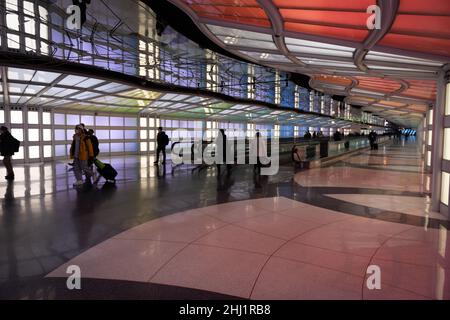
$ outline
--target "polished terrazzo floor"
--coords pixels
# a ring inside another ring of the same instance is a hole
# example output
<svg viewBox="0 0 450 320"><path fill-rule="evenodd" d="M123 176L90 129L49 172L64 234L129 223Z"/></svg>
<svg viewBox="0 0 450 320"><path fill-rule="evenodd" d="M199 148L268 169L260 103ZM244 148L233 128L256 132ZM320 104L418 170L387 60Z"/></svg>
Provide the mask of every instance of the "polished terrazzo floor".
<svg viewBox="0 0 450 320"><path fill-rule="evenodd" d="M125 298L158 299L450 299L449 223L445 217L429 209L429 175L423 172L423 162L414 143L387 144L375 151L364 151L327 167L296 172L289 166L281 167L278 175L271 177L255 177L251 168L242 167L234 168L230 177L225 174L218 179L214 168L191 172L191 168L177 168L173 173L169 164L165 171L149 166L153 159L149 157L131 157L110 159L121 175L116 187L109 185L75 191L71 187L73 177L64 163L25 167L14 185L0 184L3 193L0 241L0 297L16 299ZM82 272L82 290L69 291L66 287L66 270L68 265L79 265ZM369 290L366 285L368 265L378 265L381 270L381 290Z"/></svg>

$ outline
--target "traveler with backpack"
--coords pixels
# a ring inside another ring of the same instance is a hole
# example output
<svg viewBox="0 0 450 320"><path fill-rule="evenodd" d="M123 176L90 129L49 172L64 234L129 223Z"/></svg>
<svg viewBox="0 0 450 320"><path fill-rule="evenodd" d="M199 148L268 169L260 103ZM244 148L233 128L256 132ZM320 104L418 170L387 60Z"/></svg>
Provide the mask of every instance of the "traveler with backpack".
<svg viewBox="0 0 450 320"><path fill-rule="evenodd" d="M162 127L159 127L158 129L157 140L157 148L156 152L157 152L155 164L157 165L159 161L159 155L161 151L163 155L163 160L162 164L165 164L166 160L166 147L169 143L169 139L166 133L164 132Z"/></svg>
<svg viewBox="0 0 450 320"><path fill-rule="evenodd" d="M84 123L80 123L79 126L81 126L83 131L85 135L88 135L88 130L86 128ZM74 166L75 162L73 161L70 163L67 164L70 166Z"/></svg>
<svg viewBox="0 0 450 320"><path fill-rule="evenodd" d="M77 180L74 184L74 188L75 187L81 186L83 183L82 176L84 172L88 181L93 175L92 171L88 168L88 161L93 161L94 153L91 141L86 135L84 129L80 124L75 127L75 134L73 137L73 141L70 150L70 156L74 161L74 173Z"/></svg>
<svg viewBox="0 0 450 320"><path fill-rule="evenodd" d="M96 180L96 177L94 167L94 160L97 159L98 156L100 151L99 148L99 142L97 137L95 136L94 131L93 129L88 129L87 131L86 129L87 135L87 136L91 142L94 154L94 157L89 159L88 162L88 166L91 171L92 171L94 180Z"/></svg>
<svg viewBox="0 0 450 320"><path fill-rule="evenodd" d="M1 125L0 130L0 153L3 157L3 163L7 171L7 175L5 177L6 180L14 180L14 176L15 177L12 165L12 157L15 153L19 151L20 146L20 142L12 136L7 127Z"/></svg>
<svg viewBox="0 0 450 320"><path fill-rule="evenodd" d="M100 151L99 148L99 143L98 139L95 135L94 133L95 133L93 129L89 129L88 131L87 129L87 136L90 140L93 148L94 156L94 160L98 156ZM93 161L89 161L89 167L91 167L92 166L94 161L92 160Z"/></svg>

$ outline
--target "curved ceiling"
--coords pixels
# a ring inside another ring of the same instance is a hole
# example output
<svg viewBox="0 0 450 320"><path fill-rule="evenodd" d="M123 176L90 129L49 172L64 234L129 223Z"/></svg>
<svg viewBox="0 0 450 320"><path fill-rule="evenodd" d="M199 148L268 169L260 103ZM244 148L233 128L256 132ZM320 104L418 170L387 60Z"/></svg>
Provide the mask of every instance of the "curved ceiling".
<svg viewBox="0 0 450 320"><path fill-rule="evenodd" d="M346 101L401 125L416 125L431 104L436 100L436 80L439 69L450 61L450 2L446 0L387 0L383 1L369 0L350 0L344 1L322 0L168 0L184 10L208 37L223 48L234 54L251 61L286 71L302 73L311 76L310 86L317 90L334 95L347 96ZM370 14L366 12L368 7L378 3L381 10L381 29L368 30L367 23Z"/></svg>

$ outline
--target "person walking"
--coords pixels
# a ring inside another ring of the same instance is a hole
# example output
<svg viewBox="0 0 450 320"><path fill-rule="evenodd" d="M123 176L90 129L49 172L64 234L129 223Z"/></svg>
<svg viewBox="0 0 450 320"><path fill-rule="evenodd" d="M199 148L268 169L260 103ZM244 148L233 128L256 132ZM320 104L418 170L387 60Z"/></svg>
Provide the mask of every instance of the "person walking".
<svg viewBox="0 0 450 320"><path fill-rule="evenodd" d="M333 134L333 140L336 141L341 141L342 139L341 132L340 134L339 130L335 130L337 131Z"/></svg>
<svg viewBox="0 0 450 320"><path fill-rule="evenodd" d="M86 135L88 134L88 130L86 128L84 123L80 123L79 126L81 126L83 131ZM72 163L68 163L68 165L73 167L74 165L74 161L70 162Z"/></svg>
<svg viewBox="0 0 450 320"><path fill-rule="evenodd" d="M99 143L98 139L95 135L95 131L93 129L89 129L88 132L88 136L91 142L94 154L94 160L98 156L100 151L99 148ZM89 164L92 165L92 164L93 163Z"/></svg>
<svg viewBox="0 0 450 320"><path fill-rule="evenodd" d="M259 175L261 172L261 168L263 165L261 161L262 158L266 158L267 156L267 148L266 141L265 139L261 137L261 132L257 131L255 139L251 141L256 144L256 164L254 164L254 173Z"/></svg>
<svg viewBox="0 0 450 320"><path fill-rule="evenodd" d="M95 160L98 156L100 151L99 150L99 143L98 139L95 135L95 131L93 129L89 129L88 131L87 129L87 135L89 139L91 142L94 154L94 156L92 159L88 160L88 166L93 175L94 181L98 181L98 180L95 173L94 164Z"/></svg>
<svg viewBox="0 0 450 320"><path fill-rule="evenodd" d="M13 170L12 161L12 157L14 153L19 151L20 142L12 136L7 127L1 125L0 130L0 153L3 158L3 163L7 171L7 175L5 177L6 180L14 180L15 175Z"/></svg>
<svg viewBox="0 0 450 320"><path fill-rule="evenodd" d="M162 151L163 156L163 160L162 164L165 164L166 160L166 147L169 143L169 139L166 133L164 132L162 127L158 127L157 142L157 151L156 160L154 164L158 165L160 152L161 153Z"/></svg>
<svg viewBox="0 0 450 320"><path fill-rule="evenodd" d="M86 179L90 181L90 176L91 178L93 174L88 165L88 161L93 163L94 159L94 152L92 144L90 139L85 133L84 128L80 125L75 126L75 132L70 150L70 156L73 160L74 166L74 172L76 180L74 187L82 186L83 182L82 177L84 172Z"/></svg>
<svg viewBox="0 0 450 320"><path fill-rule="evenodd" d="M228 143L226 134L224 129L220 129L217 137L215 141L216 147L215 151L216 153L216 160L218 160L217 166L218 174L219 176L221 173L221 164L226 164L227 169L227 173L230 174L231 172L231 164L227 164L227 153Z"/></svg>
<svg viewBox="0 0 450 320"><path fill-rule="evenodd" d="M377 134L372 130L369 134L369 136L368 136L371 149L371 150L375 150L376 148Z"/></svg>

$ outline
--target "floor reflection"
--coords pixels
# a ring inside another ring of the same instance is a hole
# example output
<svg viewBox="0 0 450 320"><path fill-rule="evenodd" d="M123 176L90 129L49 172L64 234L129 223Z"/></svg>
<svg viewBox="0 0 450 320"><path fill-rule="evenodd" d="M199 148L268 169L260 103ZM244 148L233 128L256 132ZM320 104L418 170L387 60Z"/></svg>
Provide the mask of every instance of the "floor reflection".
<svg viewBox="0 0 450 320"><path fill-rule="evenodd" d="M388 223L416 229L415 234L404 234L401 239L407 242L389 242L383 258L390 254L402 260L395 265L392 273L391 286L398 280L402 286L409 286L400 275L408 271L410 257L402 255L402 251L423 254L423 248L413 244L419 241L439 245L440 263L424 273L412 273L434 278L437 285L433 290L435 297L443 297L448 289L448 251L447 224L430 212L426 195L429 176L418 172L394 171L404 158L409 165L416 163L416 149L406 147L388 146L377 152L366 152L349 161L337 163L327 168L299 171L295 173L292 165L282 166L277 176L262 176L254 173L252 166L237 166L228 175L224 169L219 177L215 167L206 167L201 170L192 170L193 166L182 165L172 170L171 165L154 167L154 157L140 156L116 157L102 160L113 165L119 173L116 185L101 183L97 187L88 185L76 190L71 186L75 179L65 162L38 164L16 167L16 180L10 183L0 182L0 192L2 209L0 213L0 298L42 297L43 293L55 294L54 290L43 285L43 277L59 266L89 249L129 229L159 218L168 217L178 212L211 206L221 203L229 203L229 218L234 219L246 214L249 218L263 210L270 210L270 205L277 209L281 204L262 203L268 206L240 209L233 208L233 203L240 200L280 197L307 204L309 211L302 211L305 221L324 219L324 223L335 220L336 213L361 219L370 218L368 223L382 233L387 231L378 226ZM357 246L358 233L353 230L354 240L345 238L348 226L344 225L341 231L332 230L305 240L332 246ZM272 220L253 221L256 227L266 230L274 227L276 233L304 227L307 223L291 223L275 214ZM282 268L295 268L287 263L278 266ZM291 210L288 215L298 216L297 210ZM194 233L198 225L185 231ZM390 269L393 265L388 261L384 268ZM406 196L415 201L402 202ZM357 223L350 228L362 228ZM273 271L280 270L274 263ZM337 237L334 243L328 237ZM354 165L365 165L361 169ZM295 247L289 254L295 254ZM441 225L445 232L440 233ZM331 215L327 210L335 211ZM390 170L382 170L384 166ZM213 210L210 214L218 214Z"/></svg>

